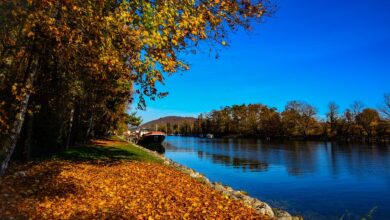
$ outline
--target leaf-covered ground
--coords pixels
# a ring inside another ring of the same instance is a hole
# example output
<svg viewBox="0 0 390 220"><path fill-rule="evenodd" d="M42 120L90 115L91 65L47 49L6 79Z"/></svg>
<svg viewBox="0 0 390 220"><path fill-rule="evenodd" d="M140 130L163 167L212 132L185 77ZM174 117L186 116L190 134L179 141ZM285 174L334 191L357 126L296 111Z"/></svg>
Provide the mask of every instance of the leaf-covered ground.
<svg viewBox="0 0 390 220"><path fill-rule="evenodd" d="M0 179L0 219L14 218L21 219L29 218L36 219L263 219L254 210L224 196L185 174L179 171L159 163L157 159L138 151L139 149L116 142L108 141L101 141L99 148L92 147L90 151L85 149L80 152L69 153L64 157L21 165L13 165L7 175ZM105 148L112 154L105 152Z"/></svg>

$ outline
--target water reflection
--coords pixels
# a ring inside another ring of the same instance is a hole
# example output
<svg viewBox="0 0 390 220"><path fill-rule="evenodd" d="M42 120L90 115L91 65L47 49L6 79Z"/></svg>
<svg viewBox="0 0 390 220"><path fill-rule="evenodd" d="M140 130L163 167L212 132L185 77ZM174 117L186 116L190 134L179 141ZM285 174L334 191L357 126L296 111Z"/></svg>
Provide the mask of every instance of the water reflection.
<svg viewBox="0 0 390 220"><path fill-rule="evenodd" d="M150 150L155 151L161 154L165 153L165 147L161 144L143 144L142 146Z"/></svg>
<svg viewBox="0 0 390 220"><path fill-rule="evenodd" d="M212 154L206 153L208 152L198 151L197 153L199 158L204 159L202 158L207 158L211 159L213 163L217 163L222 164L236 168L240 168L244 170L244 171L249 170L255 172L257 172L266 171L268 167L268 164L263 162L257 161L259 160L244 159L236 157L232 157L224 155Z"/></svg>
<svg viewBox="0 0 390 220"><path fill-rule="evenodd" d="M390 167L390 153L388 145L372 145L323 142L281 141L267 141L248 139L208 139L186 138L177 139L172 138L163 144L168 151L173 152L196 152L200 159L209 159L214 163L221 164L255 172L259 172L266 171L270 164L277 165L282 165L286 167L290 175L301 175L314 173L325 166L329 166L332 175L337 176L341 171L346 169L357 175L364 173L369 173L379 175L388 174L388 172L379 172L386 170L381 167Z"/></svg>
<svg viewBox="0 0 390 220"><path fill-rule="evenodd" d="M258 197L274 204L279 204L282 200L286 209L300 213L309 219L337 219L347 212L352 212L356 216L362 217L371 209L377 205L378 209L375 215L375 219L390 219L390 192L390 146L323 142L303 141L265 141L253 139L209 139L174 137L168 137L165 144L167 156L174 160L197 170L209 177L213 181L218 181L249 192L253 196Z"/></svg>

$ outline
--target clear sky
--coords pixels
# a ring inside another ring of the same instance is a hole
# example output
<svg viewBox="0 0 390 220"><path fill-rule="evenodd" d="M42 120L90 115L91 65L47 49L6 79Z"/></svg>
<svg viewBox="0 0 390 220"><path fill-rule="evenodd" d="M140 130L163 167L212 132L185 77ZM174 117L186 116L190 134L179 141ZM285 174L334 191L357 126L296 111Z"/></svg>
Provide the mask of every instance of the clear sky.
<svg viewBox="0 0 390 220"><path fill-rule="evenodd" d="M282 110L288 100L303 100L317 107L320 115L324 115L329 102L334 101L340 105L342 111L355 100L361 100L366 106L377 107L382 103L384 93L390 93L390 0L279 0L274 2L280 7L271 18L267 18L264 23L256 24L251 34L241 31L229 35L229 46L220 50L218 59L210 55L208 51L184 56L191 69L181 74L176 74L166 80L166 85L160 88L170 92L168 97L154 101L148 101L147 111L137 111L145 122L169 115L194 116L228 105L238 104L261 103Z"/></svg>

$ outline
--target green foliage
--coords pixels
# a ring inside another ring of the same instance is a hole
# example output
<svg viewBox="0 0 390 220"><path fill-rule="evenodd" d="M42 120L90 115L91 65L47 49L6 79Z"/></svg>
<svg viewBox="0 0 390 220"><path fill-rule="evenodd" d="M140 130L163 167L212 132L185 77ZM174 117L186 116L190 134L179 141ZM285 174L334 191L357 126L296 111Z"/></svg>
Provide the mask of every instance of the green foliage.
<svg viewBox="0 0 390 220"><path fill-rule="evenodd" d="M126 114L124 121L127 125L132 126L139 126L142 122L142 121L141 117L136 116L136 112L134 112L129 115L130 114Z"/></svg>

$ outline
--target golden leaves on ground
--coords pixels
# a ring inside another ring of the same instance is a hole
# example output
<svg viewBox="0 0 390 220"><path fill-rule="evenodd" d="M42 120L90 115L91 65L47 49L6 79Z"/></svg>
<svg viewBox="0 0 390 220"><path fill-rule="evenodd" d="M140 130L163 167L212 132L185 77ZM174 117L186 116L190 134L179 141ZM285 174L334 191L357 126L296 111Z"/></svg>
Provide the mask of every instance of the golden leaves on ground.
<svg viewBox="0 0 390 220"><path fill-rule="evenodd" d="M114 147L120 145L122 145L127 142L125 142L121 140L115 140L99 139L95 139L90 142L93 144L99 146L110 147Z"/></svg>
<svg viewBox="0 0 390 220"><path fill-rule="evenodd" d="M193 179L184 173L163 165L151 163L131 162L101 165L86 163L79 163L59 161L47 161L38 163L12 167L11 173L1 179L0 186L0 218L6 218L59 219L201 219L261 219L262 217L255 213L253 209L246 207L241 203L230 199Z"/></svg>

